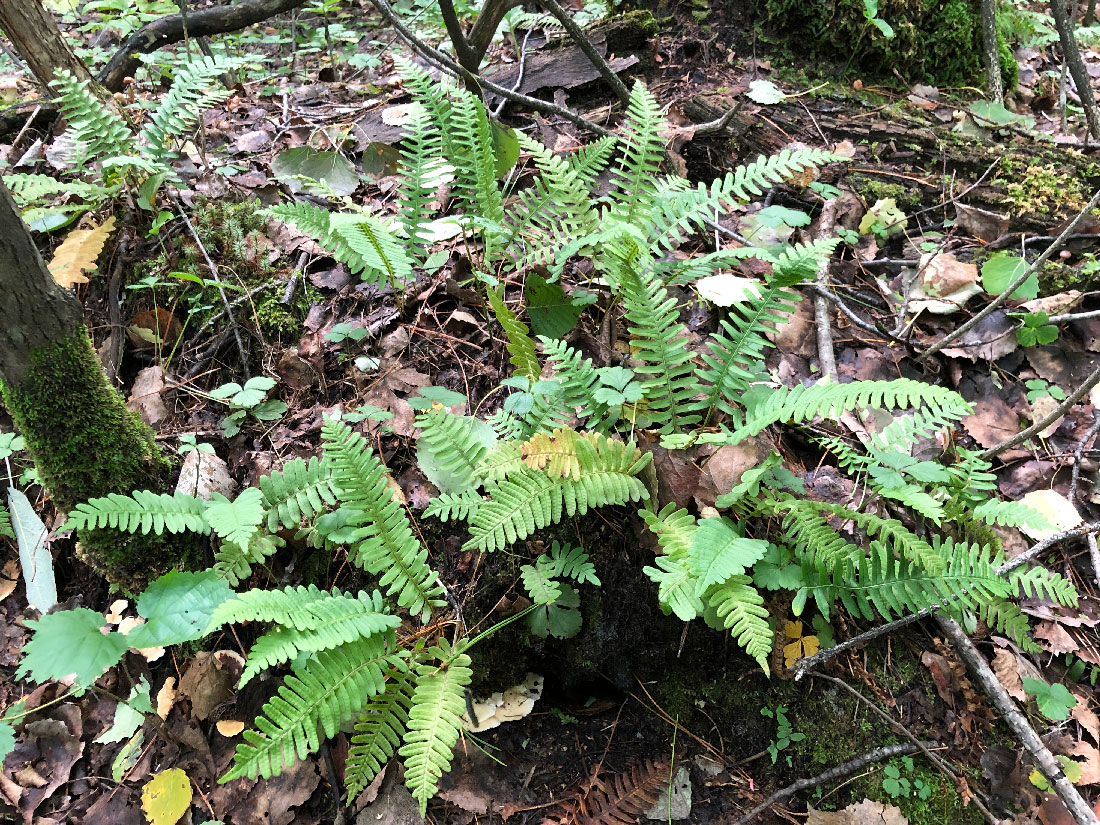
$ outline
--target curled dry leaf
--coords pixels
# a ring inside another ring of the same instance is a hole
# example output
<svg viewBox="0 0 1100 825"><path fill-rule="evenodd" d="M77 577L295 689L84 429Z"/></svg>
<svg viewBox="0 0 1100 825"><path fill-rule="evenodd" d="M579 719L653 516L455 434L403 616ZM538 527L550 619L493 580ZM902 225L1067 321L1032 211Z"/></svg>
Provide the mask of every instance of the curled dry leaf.
<svg viewBox="0 0 1100 825"><path fill-rule="evenodd" d="M216 730L223 736L228 737L232 737L241 733L246 725L241 721L229 719L224 719L216 722Z"/></svg>

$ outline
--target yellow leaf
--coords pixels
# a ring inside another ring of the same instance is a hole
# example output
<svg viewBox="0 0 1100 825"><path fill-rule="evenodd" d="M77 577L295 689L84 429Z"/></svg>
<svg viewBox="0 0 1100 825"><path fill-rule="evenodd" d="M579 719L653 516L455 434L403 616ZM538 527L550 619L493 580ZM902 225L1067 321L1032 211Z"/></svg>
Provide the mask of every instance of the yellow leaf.
<svg viewBox="0 0 1100 825"><path fill-rule="evenodd" d="M144 787L142 793L142 806L150 825L175 825L191 807L192 789L187 774L182 769L174 768L157 773Z"/></svg>
<svg viewBox="0 0 1100 825"><path fill-rule="evenodd" d="M820 648L820 641L816 635L802 636L803 625L801 621L785 622L784 629L785 636L792 641L783 647L785 667L790 668L800 659L816 654Z"/></svg>
<svg viewBox="0 0 1100 825"><path fill-rule="evenodd" d="M64 287L70 288L75 284L88 282L88 278L81 274L85 270L96 269L97 260L107 239L115 227L115 220L112 215L101 226L71 231L56 251L49 268L56 281Z"/></svg>

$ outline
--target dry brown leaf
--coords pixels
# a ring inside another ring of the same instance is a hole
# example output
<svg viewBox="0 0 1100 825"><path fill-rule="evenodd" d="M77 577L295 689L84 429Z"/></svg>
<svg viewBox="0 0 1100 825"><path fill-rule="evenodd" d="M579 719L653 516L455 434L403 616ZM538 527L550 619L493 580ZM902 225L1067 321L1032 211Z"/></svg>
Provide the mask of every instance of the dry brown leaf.
<svg viewBox="0 0 1100 825"><path fill-rule="evenodd" d="M1083 761L1078 760L1082 766L1082 774L1075 784L1080 785L1100 784L1100 750L1080 740L1069 750L1070 754L1076 757L1083 757Z"/></svg>
<svg viewBox="0 0 1100 825"><path fill-rule="evenodd" d="M1100 718L1089 706L1089 700L1085 692L1072 691L1078 703L1070 710L1070 716L1081 725L1084 730L1091 736L1094 742L1100 743Z"/></svg>
<svg viewBox="0 0 1100 825"><path fill-rule="evenodd" d="M984 448L991 448L1019 432L1017 416L1014 410L1001 398L993 397L980 400L973 405L974 412L963 421L964 429Z"/></svg>
<svg viewBox="0 0 1100 825"><path fill-rule="evenodd" d="M908 822L897 807L869 800L863 800L837 812L818 811L809 805L806 825L907 825Z"/></svg>
<svg viewBox="0 0 1100 825"><path fill-rule="evenodd" d="M991 667L998 680L1011 697L1023 702L1027 698L1022 686L1022 681L1017 668L1017 658L1012 652L1002 649L997 649Z"/></svg>
<svg viewBox="0 0 1100 825"><path fill-rule="evenodd" d="M0 600L2 600L11 594L15 589L18 583L20 575L20 567L19 562L15 559L9 559L0 571Z"/></svg>
<svg viewBox="0 0 1100 825"><path fill-rule="evenodd" d="M978 276L977 265L961 262L951 253L924 253L920 259L919 268L922 268L921 281L928 297L940 297L953 294L966 287L976 283Z"/></svg>
<svg viewBox="0 0 1100 825"><path fill-rule="evenodd" d="M1049 652L1058 655L1075 652L1079 649L1079 645L1060 624L1052 621L1041 621L1034 632L1035 637L1043 642L1042 647Z"/></svg>
<svg viewBox="0 0 1100 825"><path fill-rule="evenodd" d="M158 692L156 698L157 714L162 720L166 720L170 711L176 700L177 696L175 688L176 677L168 677L162 687Z"/></svg>
<svg viewBox="0 0 1100 825"><path fill-rule="evenodd" d="M94 226L90 229L80 229L70 232L56 251L49 265L49 269L58 284L69 289L75 284L88 283L88 278L81 274L85 270L94 270L107 239L115 227L115 220L112 215L101 226Z"/></svg>

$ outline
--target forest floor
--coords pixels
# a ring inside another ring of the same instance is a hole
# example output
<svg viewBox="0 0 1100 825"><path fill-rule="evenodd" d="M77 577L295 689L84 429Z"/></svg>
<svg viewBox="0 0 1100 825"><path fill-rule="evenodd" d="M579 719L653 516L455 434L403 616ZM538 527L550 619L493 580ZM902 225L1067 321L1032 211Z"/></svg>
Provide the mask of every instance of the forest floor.
<svg viewBox="0 0 1100 825"><path fill-rule="evenodd" d="M463 286L465 259L460 239L440 242L438 267L422 273L399 307L392 290L362 284L309 240L257 215L255 205L281 201L278 156L294 147L341 148L364 176L353 188L356 202L385 208L393 193L388 144L400 136L394 117L408 97L382 44L392 36L353 17L342 22L379 58L371 68L351 69L314 54L282 85L259 81L239 87L227 104L211 108L181 168L179 195L195 231L173 216L156 237L132 232L80 291L97 347L108 341L116 314L130 331L117 371L120 385L169 451L187 434L212 445L241 488L293 456L317 455L324 414L368 412L364 425L414 513L435 493L416 462L412 399L422 387L445 387L466 397L468 411L484 417L503 401L493 390L510 369L503 338L477 292ZM1098 219L1088 216L1064 251L1043 269L1027 310L1063 318L1051 344L1023 346L1003 308L928 362L918 356L989 302L975 267L995 250L1042 251L1100 186L1100 155L1084 142L1079 116L1064 131L1045 84L1050 56L1035 49L1021 51L1020 120L991 122L960 92L850 82L744 39L741 19L696 21L689 15L632 50L614 51L668 110L670 165L693 181L709 181L759 154L799 143L837 150L851 162L826 168L820 183L838 190L832 226L860 237L833 258L828 283L862 325L840 310L831 315L839 380L914 377L955 388L976 410L953 435L967 446L990 449L1041 417L1097 367L1100 349ZM914 734L953 767L950 779L919 754L882 760L846 776L829 777L760 815L756 822L803 822L811 804L811 823L979 823L976 801L1009 822L1070 822L1062 804L1029 781L1030 763L933 623L917 624L844 655L802 680L765 675L731 641L661 615L645 579L601 571L604 587L579 638L530 644L520 633L502 634L474 655L477 695L503 690L538 672L545 684L532 714L459 743L455 762L427 816L439 824L624 821L605 813L619 796L653 799L671 774L690 788L690 823L733 823L776 790ZM165 703L163 718L150 714L141 746L114 780L124 742L102 736L115 720L116 703L99 692L51 704L65 688L15 679L30 616L13 542L2 542L0 708L25 698L32 715L0 774L0 821L142 825L141 788L153 772L182 767L196 789L191 820L253 825L422 822L393 762L345 813L341 799L346 734L274 780L219 783L239 739L231 722L250 723L274 688L269 680L237 695L226 659L183 646L152 662L133 654L100 685L120 695L144 677ZM1083 543L1044 559L1078 586L1080 612L1061 611L1038 599L1023 600L1044 654L1031 656L988 631L973 634L1012 694L1023 700L1021 676L1066 682L1078 700L1070 719L1051 728L1033 708L1029 714L1053 750L1079 760L1086 798L1100 785L1100 723L1096 715L1098 577ZM1049 488L1068 496L1075 459L1082 470L1076 504L1087 522L1096 511L1094 429L1100 397L1090 395L1035 440L998 455L997 488L1006 499ZM460 527L422 523L435 565L469 622L481 622L515 593L517 560L463 552ZM523 91L564 102L613 129L623 114L577 53L537 49L532 40ZM820 227L821 197L794 184L717 221L731 230L813 237ZM653 552L633 514L612 508L564 523L543 539L601 545L606 558L639 570ZM274 376L286 413L226 438L220 425L226 408L202 393L259 374ZM766 366L785 385L810 380L821 370L811 289L798 312L777 334ZM362 584L349 564L298 544L270 563L275 582L352 589ZM103 582L75 559L67 533L52 542L62 605L126 612ZM937 278L963 291L915 316L891 297L923 255L940 251ZM704 499L720 468L677 462L653 446L669 499ZM793 439L782 445L786 460L826 498L852 492L818 452ZM563 153L589 140L569 124L505 108L500 118ZM570 340L606 364L623 356L606 324L585 315ZM172 271L209 278L196 236L239 296L228 320L215 289L171 281ZM904 214L904 232L858 235L868 210L887 198ZM31 130L0 150L33 166L54 135ZM692 331L712 328L716 309L689 290L676 294ZM751 216L774 205L812 216L805 227L762 226ZM838 612L816 635L846 639L866 624ZM750 83L771 81L790 96L770 105L747 100ZM691 127L743 103L726 130L696 137ZM248 639L224 632L201 647L247 654ZM502 78L521 58L507 42L489 53ZM1030 543L1015 530L1002 535L1010 556ZM53 528L62 523L43 498L38 511ZM773 616L784 616L790 604L768 603ZM207 153L233 168L203 166ZM148 343L165 329L163 349Z"/></svg>

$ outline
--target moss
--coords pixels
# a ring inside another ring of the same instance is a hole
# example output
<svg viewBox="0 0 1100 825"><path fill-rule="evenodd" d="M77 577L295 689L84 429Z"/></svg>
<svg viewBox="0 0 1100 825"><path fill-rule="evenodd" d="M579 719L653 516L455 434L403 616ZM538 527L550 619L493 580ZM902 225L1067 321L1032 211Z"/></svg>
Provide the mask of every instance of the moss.
<svg viewBox="0 0 1100 825"><path fill-rule="evenodd" d="M979 0L881 0L879 17L891 25L895 36L888 40L865 18L863 0L838 0L833 3L807 3L802 0L766 0L765 6L768 25L790 47L810 57L847 61L846 65L858 74L870 74L891 82L896 81L895 70L908 82L923 81L943 85L968 85L980 83L983 75ZM1006 44L1001 44L1000 57L1006 90L1016 88L1015 62Z"/></svg>
<svg viewBox="0 0 1100 825"><path fill-rule="evenodd" d="M172 465L155 444L152 430L125 406L122 396L109 383L93 351L86 329L81 326L71 337L31 353L28 370L19 386L2 386L3 401L27 445L42 480L58 508L64 512L89 498L141 489L163 490L170 474ZM152 578L180 564L184 555L181 542L170 537L122 535L115 531L94 530L81 532L82 558L106 578L128 590L138 589Z"/></svg>
<svg viewBox="0 0 1100 825"><path fill-rule="evenodd" d="M921 200L921 191L916 187L908 187L903 184L885 181L872 176L853 174L847 178L855 190L870 205L881 199L894 199L897 204L903 211L919 207Z"/></svg>
<svg viewBox="0 0 1100 825"><path fill-rule="evenodd" d="M991 183L1001 187L1006 205L1015 215L1054 215L1079 211L1089 199L1077 168L1051 161L1044 163L1042 158L1018 158L1005 157Z"/></svg>

